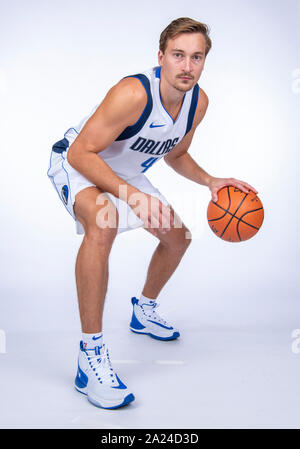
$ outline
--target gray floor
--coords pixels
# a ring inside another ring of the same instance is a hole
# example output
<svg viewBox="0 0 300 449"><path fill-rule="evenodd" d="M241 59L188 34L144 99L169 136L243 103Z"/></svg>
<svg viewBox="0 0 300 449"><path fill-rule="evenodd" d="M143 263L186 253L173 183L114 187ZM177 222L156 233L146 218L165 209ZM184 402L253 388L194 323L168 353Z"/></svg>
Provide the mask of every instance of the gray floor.
<svg viewBox="0 0 300 449"><path fill-rule="evenodd" d="M102 410L91 405L84 396L75 391L73 385L77 354L77 333L53 333L41 332L7 333L7 354L0 354L0 428L96 428L100 429L153 428L197 428L299 428L300 354L292 353L290 329L264 330L255 328L203 327L199 330L183 328L180 339L172 342L159 342L148 337L133 334L125 326L105 332L113 365L120 378L131 388L137 399L129 405L117 410Z"/></svg>

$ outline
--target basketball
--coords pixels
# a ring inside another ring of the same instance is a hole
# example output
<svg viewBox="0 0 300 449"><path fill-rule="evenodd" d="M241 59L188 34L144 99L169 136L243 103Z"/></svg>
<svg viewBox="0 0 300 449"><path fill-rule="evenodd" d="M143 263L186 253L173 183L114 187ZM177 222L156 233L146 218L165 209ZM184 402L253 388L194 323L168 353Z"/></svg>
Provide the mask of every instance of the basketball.
<svg viewBox="0 0 300 449"><path fill-rule="evenodd" d="M264 215L264 209L261 201L253 191L246 193L233 186L227 186L220 189L217 194L219 198L217 202L210 200L207 211L207 218L209 226L214 233L223 240L230 242L239 242L247 240L253 237L258 231L263 223Z"/></svg>

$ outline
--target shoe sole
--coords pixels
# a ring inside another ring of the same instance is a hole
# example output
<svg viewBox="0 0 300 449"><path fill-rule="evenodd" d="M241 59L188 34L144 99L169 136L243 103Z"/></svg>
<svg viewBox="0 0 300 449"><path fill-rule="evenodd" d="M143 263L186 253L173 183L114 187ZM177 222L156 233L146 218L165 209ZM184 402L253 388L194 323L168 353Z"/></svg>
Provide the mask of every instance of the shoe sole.
<svg viewBox="0 0 300 449"><path fill-rule="evenodd" d="M120 407L122 407L128 404L134 400L135 398L133 394L131 393L126 396L120 403L112 403L112 401L104 400L101 403L90 397L87 392L87 388L86 387L82 388L80 388L75 384L74 386L76 390L82 394L86 395L88 400L94 405L100 408L109 409L116 409Z"/></svg>
<svg viewBox="0 0 300 449"><path fill-rule="evenodd" d="M155 335L151 333L143 332L136 330L131 327L130 326L130 330L135 333L140 334L148 335L153 338L158 340L167 341L177 339L180 335L180 333L178 332L174 332L173 335L172 335L168 337L160 337Z"/></svg>

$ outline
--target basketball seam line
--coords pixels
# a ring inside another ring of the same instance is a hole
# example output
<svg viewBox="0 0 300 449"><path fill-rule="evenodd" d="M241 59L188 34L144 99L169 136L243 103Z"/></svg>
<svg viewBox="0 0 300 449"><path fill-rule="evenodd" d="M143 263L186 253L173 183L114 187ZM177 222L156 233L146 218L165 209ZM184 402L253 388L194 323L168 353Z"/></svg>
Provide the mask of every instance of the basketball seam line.
<svg viewBox="0 0 300 449"><path fill-rule="evenodd" d="M229 211L224 209L223 207L214 202L212 203L214 204L221 209L226 212L223 216L213 219L208 219L209 222L213 221L217 221L223 218L226 214L227 212L230 216L231 214L233 218L235 218L240 222L254 228L255 229L260 230L257 227L245 221L240 218L237 217ZM243 216L244 216L249 213L264 209L261 206L260 208L249 211L242 215Z"/></svg>
<svg viewBox="0 0 300 449"><path fill-rule="evenodd" d="M234 214L229 221L225 227L221 235L219 236L222 238L227 229L235 215L241 206L247 196L247 194L245 194L245 195L241 202L240 203L240 204L236 210ZM229 187L227 187L228 195L230 200L231 200L230 196ZM241 240L241 238L238 232L239 239Z"/></svg>

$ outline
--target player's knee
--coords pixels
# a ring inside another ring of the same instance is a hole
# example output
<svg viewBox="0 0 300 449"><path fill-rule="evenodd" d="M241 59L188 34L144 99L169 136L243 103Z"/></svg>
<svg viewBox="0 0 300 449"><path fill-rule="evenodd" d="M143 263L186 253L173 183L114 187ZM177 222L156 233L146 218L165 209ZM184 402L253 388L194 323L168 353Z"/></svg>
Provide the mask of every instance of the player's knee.
<svg viewBox="0 0 300 449"><path fill-rule="evenodd" d="M192 236L191 233L188 228L184 227L183 227L180 235L179 244L181 248L181 249L185 251L191 243Z"/></svg>
<svg viewBox="0 0 300 449"><path fill-rule="evenodd" d="M172 239L166 242L169 247L174 251L184 253L190 244L191 242L191 232L185 227L180 228L182 229L176 229L176 234L173 234Z"/></svg>
<svg viewBox="0 0 300 449"><path fill-rule="evenodd" d="M111 228L113 229L118 227L118 212L115 206L107 196L96 187L88 187L77 193L73 207L75 216L84 226L92 226L95 224L100 228Z"/></svg>
<svg viewBox="0 0 300 449"><path fill-rule="evenodd" d="M98 248L102 250L108 250L110 249L115 238L117 234L117 229L109 228L110 227L102 228L95 224L91 225L91 224L86 227L85 234L85 238L87 242L93 246L93 248Z"/></svg>

